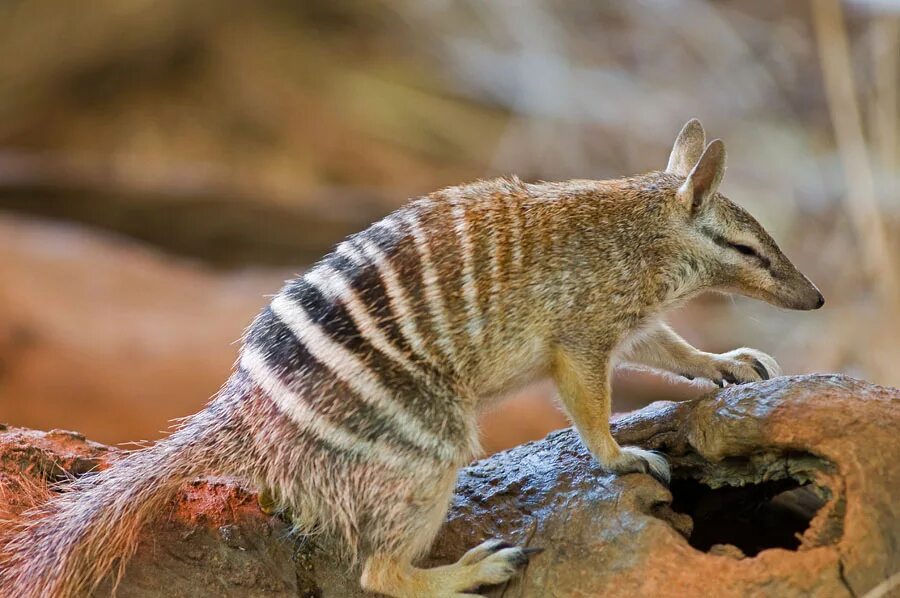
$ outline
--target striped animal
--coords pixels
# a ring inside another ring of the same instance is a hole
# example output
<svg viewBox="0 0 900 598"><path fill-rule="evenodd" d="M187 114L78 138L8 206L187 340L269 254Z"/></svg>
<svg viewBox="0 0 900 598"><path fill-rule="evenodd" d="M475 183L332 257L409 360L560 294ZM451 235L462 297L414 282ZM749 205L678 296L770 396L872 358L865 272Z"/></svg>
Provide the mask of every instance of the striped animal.
<svg viewBox="0 0 900 598"><path fill-rule="evenodd" d="M816 309L825 302L817 288L792 265L764 230L748 213L717 192L726 165L722 142L706 143L702 126L694 119L678 135L666 170L618 180L527 184L512 177L446 189L416 200L341 244L303 276L288 282L250 326L233 375L208 406L155 446L130 453L107 470L77 479L71 488L24 518L18 530L3 539L0 572L3 590L18 597L71 596L89 592L135 549L141 525L164 507L185 480L203 474L230 475L256 483L276 508L290 512L297 533L325 533L362 565L361 586L391 596L462 596L481 585L505 582L528 560L529 549L491 539L470 550L455 563L429 570L413 565L428 550L446 514L458 469L479 453L476 416L491 400L538 378L551 377L581 438L602 466L616 473L644 472L666 482L670 471L662 454L617 444L610 434L610 371L615 360L633 361L686 376L741 383L779 374L774 359L750 348L712 355L692 347L659 320L664 311L709 288L741 293L792 309Z"/></svg>

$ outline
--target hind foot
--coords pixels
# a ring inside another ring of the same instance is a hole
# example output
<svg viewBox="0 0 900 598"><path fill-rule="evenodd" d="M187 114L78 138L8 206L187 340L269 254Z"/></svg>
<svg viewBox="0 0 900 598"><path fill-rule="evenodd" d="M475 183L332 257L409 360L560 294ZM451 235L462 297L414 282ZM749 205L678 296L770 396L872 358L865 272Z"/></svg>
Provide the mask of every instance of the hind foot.
<svg viewBox="0 0 900 598"><path fill-rule="evenodd" d="M366 563L361 581L362 587L367 590L378 592L397 598L428 596L443 598L458 598L479 596L470 592L483 585L494 585L507 581L522 569L528 562L530 555L538 553L540 549L516 547L498 540L489 540L465 553L457 562L450 565L428 569L421 569L387 556L373 556Z"/></svg>
<svg viewBox="0 0 900 598"><path fill-rule="evenodd" d="M456 564L462 569L459 576L462 589L473 589L483 585L493 585L505 582L513 576L529 562L529 555L539 553L541 549L517 547L496 538L486 541L465 553ZM462 581L467 577L470 581Z"/></svg>

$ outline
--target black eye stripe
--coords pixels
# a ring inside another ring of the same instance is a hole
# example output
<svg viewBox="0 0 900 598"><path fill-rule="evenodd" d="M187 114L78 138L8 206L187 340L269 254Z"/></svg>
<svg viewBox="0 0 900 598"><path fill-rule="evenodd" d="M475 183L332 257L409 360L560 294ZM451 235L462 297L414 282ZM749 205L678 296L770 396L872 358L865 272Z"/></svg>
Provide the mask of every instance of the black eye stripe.
<svg viewBox="0 0 900 598"><path fill-rule="evenodd" d="M726 242L727 246L732 249L735 250L743 255L757 259L764 268L769 269L770 265L770 260L767 258L761 255L753 248L749 246L737 243Z"/></svg>
<svg viewBox="0 0 900 598"><path fill-rule="evenodd" d="M753 248L749 246L737 243L733 243L718 233L705 227L700 230L719 246L736 251L748 257L754 258L759 261L762 267L769 269L771 265L770 260L760 254Z"/></svg>
<svg viewBox="0 0 900 598"><path fill-rule="evenodd" d="M729 243L730 247L742 254L750 256L758 256L757 252L753 248L746 245L739 244L735 243Z"/></svg>

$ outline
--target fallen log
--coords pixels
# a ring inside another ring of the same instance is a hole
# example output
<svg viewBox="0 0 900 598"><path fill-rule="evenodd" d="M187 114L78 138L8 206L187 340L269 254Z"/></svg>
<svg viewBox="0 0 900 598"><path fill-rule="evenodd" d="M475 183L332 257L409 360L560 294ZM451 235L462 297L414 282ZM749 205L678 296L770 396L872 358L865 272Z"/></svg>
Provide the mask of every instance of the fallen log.
<svg viewBox="0 0 900 598"><path fill-rule="evenodd" d="M447 521L426 564L449 563L480 541L494 537L542 549L520 577L505 586L481 589L489 596L841 596L862 596L900 569L900 391L839 376L783 377L760 383L731 387L689 402L659 402L618 419L612 427L619 442L665 451L673 464L674 478L669 489L643 473L616 477L599 469L570 428L480 461L462 471ZM145 530L140 549L128 565L116 594L121 597L168 596L360 596L357 570L332 558L326 539L289 538L285 521L261 513L252 490L230 480L206 479L187 484L167 514ZM10 427L0 431L0 512L14 513L27 506L17 488L37 486L106 465L122 454L70 432L40 432ZM108 582L97 595L108 594Z"/></svg>

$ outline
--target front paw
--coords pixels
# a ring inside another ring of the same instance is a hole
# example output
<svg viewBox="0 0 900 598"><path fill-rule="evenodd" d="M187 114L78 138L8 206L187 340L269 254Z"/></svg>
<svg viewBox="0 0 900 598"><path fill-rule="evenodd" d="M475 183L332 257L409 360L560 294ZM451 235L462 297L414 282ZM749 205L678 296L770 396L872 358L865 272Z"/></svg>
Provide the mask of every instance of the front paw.
<svg viewBox="0 0 900 598"><path fill-rule="evenodd" d="M665 484L669 483L671 476L669 465L664 455L658 452L646 450L632 446L621 447L619 455L613 460L605 464L605 468L617 474L636 473L648 473Z"/></svg>
<svg viewBox="0 0 900 598"><path fill-rule="evenodd" d="M737 384L754 381L765 380L781 375L781 370L774 358L760 351L749 348L741 348L719 355L716 361L718 370L720 374L719 382L724 381Z"/></svg>
<svg viewBox="0 0 900 598"><path fill-rule="evenodd" d="M722 388L725 383L737 384L768 379L781 375L781 370L774 358L760 351L749 348L741 348L722 354L710 354L708 362L696 372L691 372L688 377L692 378L699 376L707 378Z"/></svg>

